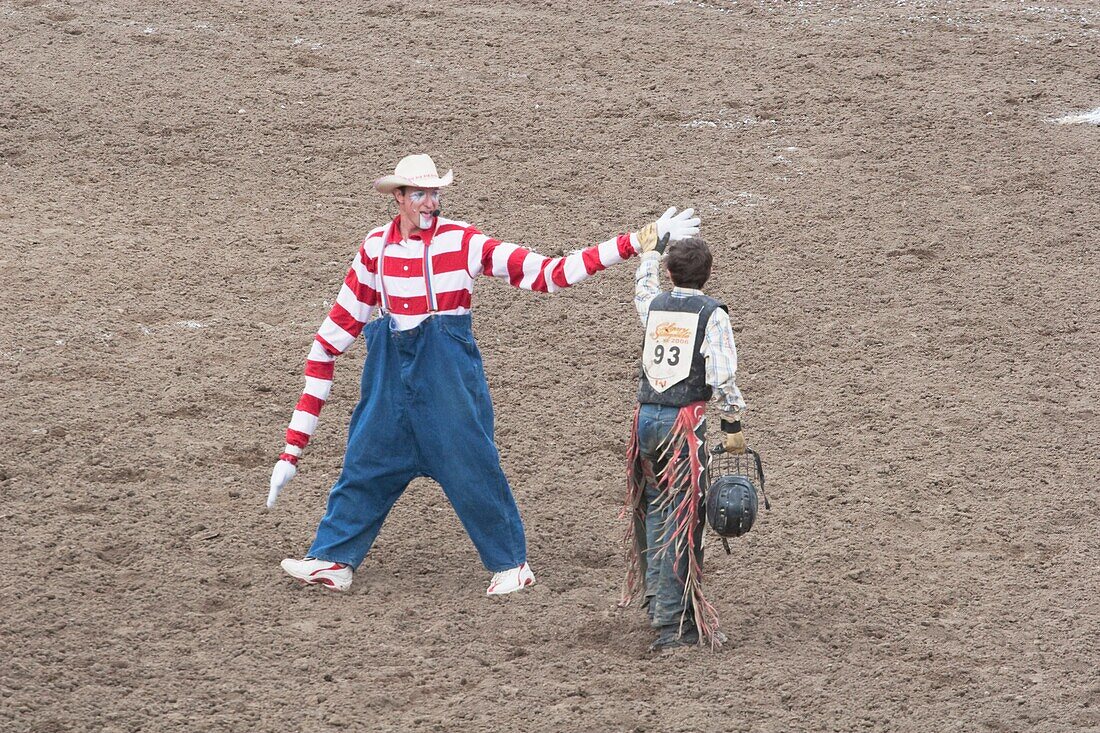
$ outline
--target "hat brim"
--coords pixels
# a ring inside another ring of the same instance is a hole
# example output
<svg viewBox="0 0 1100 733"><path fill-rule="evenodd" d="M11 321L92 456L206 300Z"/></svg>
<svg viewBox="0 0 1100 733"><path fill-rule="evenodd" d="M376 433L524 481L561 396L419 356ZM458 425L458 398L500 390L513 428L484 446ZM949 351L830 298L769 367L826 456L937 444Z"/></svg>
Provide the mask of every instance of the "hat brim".
<svg viewBox="0 0 1100 733"><path fill-rule="evenodd" d="M392 175L385 176L374 181L373 187L380 193L387 194L399 187L406 186L418 188L440 188L450 185L453 181L453 170L448 170L446 174L441 177L431 176L417 177L413 179Z"/></svg>

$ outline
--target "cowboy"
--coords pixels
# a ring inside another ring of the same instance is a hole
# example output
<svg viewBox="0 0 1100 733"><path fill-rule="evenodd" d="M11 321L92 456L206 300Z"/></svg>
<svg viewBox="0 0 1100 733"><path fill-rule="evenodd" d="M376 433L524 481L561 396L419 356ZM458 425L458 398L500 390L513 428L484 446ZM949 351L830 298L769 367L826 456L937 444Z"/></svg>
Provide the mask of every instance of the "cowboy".
<svg viewBox="0 0 1100 733"><path fill-rule="evenodd" d="M527 559L524 529L494 441L493 411L481 358L470 324L474 279L484 272L525 290L556 292L657 245L658 236L678 240L699 231L691 208L677 214L674 208L639 233L625 234L563 257L549 258L485 235L472 225L440 216L441 189L453 183L452 170L441 177L428 154L403 157L392 174L374 181L376 191L393 196L399 215L369 233L357 252L330 313L318 330L305 364L305 387L286 433L286 446L271 474L268 507L297 472L297 466L331 389L334 361L363 333L367 348L360 399L352 415L342 472L332 488L312 546L303 560L287 559L280 564L291 577L335 590L347 590L355 570L368 553L390 509L413 479L424 475L440 483L491 576L488 596L514 592L536 582Z"/></svg>
<svg viewBox="0 0 1100 733"><path fill-rule="evenodd" d="M659 634L650 651L710 641L713 647L722 643L716 610L702 595L702 566L703 504L707 465L705 407L713 396L718 402L725 451L742 454L746 447L741 424L745 403L736 383L737 352L726 306L701 292L711 273L712 256L704 240L691 236L669 247L665 264L674 288L663 293L658 285L662 245L643 254L636 276L635 305L645 329L636 409L628 457L628 493L625 512L631 519L627 535L630 560L622 606L644 592L644 606Z"/></svg>

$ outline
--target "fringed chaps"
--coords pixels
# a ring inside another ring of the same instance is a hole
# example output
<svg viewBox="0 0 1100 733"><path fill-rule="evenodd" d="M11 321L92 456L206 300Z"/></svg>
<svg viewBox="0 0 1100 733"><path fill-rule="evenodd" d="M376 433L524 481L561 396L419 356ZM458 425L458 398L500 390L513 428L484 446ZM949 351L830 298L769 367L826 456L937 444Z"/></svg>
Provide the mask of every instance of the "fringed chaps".
<svg viewBox="0 0 1100 733"><path fill-rule="evenodd" d="M695 547L703 530L703 480L705 465L704 447L700 434L704 432L705 404L700 402L683 407L662 446L658 463L664 466L655 476L656 466L648 466L641 453L638 436L638 408L635 412L627 455L627 498L620 517L628 519L624 541L627 554L627 569L620 605L627 606L643 592L645 582L646 548L644 491L647 479L655 482L660 494L660 510L671 509L667 521L673 526L663 528L661 535L667 538L657 550L655 559L673 551L676 575L685 577L684 592L685 607L690 599L701 644L708 643L713 649L721 645L717 609L704 598L702 590L702 568ZM682 630L686 611L679 620ZM689 566L681 573L685 561Z"/></svg>

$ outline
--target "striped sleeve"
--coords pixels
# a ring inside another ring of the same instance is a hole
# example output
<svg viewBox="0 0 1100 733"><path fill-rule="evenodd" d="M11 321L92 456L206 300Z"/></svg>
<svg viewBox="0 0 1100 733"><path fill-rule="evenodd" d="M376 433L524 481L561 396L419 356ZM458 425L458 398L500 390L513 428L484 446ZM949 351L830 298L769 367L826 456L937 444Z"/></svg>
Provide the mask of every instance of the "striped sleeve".
<svg viewBox="0 0 1100 733"><path fill-rule="evenodd" d="M481 272L503 280L515 287L527 290L552 293L575 284L612 265L623 262L637 253L637 234L621 234L615 238L562 257L546 257L516 244L504 242L475 232L469 239L470 273L475 276Z"/></svg>
<svg viewBox="0 0 1100 733"><path fill-rule="evenodd" d="M316 427L321 410L329 396L332 384L335 359L352 345L370 318L379 301L376 285L376 261L368 258L364 243L354 258L333 306L317 332L306 360L305 371L305 388L296 406L286 433L286 445L280 459L296 464Z"/></svg>

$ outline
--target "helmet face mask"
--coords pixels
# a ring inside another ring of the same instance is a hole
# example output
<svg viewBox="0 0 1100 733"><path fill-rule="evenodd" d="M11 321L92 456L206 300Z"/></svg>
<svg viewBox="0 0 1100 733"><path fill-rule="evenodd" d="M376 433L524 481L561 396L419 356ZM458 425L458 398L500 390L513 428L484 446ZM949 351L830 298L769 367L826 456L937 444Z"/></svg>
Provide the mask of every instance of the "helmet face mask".
<svg viewBox="0 0 1100 733"><path fill-rule="evenodd" d="M730 474L719 477L710 485L706 499L706 515L708 524L719 535L725 538L733 538L741 536L750 530L755 520L758 509L758 502L756 490L749 478L742 475Z"/></svg>

